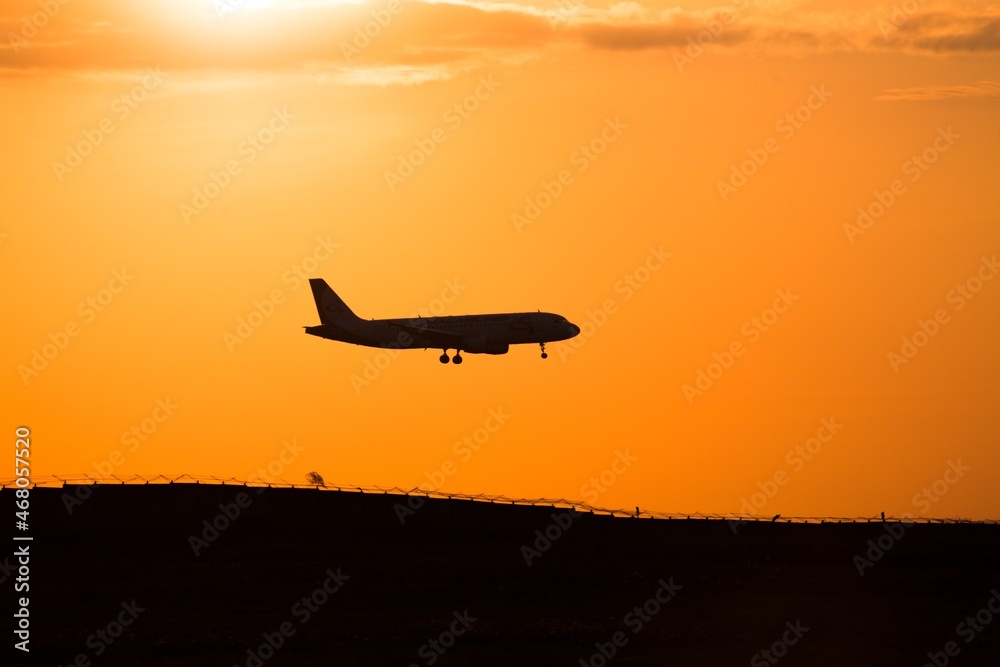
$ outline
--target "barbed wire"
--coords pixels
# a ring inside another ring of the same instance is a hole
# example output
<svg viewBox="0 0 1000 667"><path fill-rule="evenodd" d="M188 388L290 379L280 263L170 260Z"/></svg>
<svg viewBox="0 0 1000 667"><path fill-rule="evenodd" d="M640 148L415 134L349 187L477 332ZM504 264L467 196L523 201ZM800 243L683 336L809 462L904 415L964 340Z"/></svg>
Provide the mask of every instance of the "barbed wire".
<svg viewBox="0 0 1000 667"><path fill-rule="evenodd" d="M412 488L335 484L325 482L321 484L297 483L279 479L246 479L184 474L174 476L158 475L151 477L140 475L123 477L116 475L98 476L85 474L50 475L31 478L30 488L50 488L71 485L102 485L197 484L298 489L422 497L427 498L571 509L581 512L616 517L645 518L667 520L714 520L738 523L771 522L796 523L863 523L900 522L930 524L977 524L1000 525L1000 519L972 519L961 517L922 517L906 516L898 517L881 515L845 517L841 516L811 516L757 515L729 513L671 512L644 510L637 506L634 510L603 507L576 500L561 498L520 498L482 493L474 494ZM15 487L15 478L0 480L0 488Z"/></svg>

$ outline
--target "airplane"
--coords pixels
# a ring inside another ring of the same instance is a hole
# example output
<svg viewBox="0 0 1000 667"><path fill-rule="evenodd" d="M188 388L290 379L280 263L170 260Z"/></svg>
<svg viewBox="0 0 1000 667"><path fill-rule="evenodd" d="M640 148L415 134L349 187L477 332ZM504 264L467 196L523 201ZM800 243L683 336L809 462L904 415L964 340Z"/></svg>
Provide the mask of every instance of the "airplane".
<svg viewBox="0 0 1000 667"><path fill-rule="evenodd" d="M581 333L579 328L560 315L549 313L514 313L365 320L356 315L323 279L311 278L310 284L320 319L321 325L304 327L307 334L331 340L378 348L415 349L441 348L440 363L462 364L461 353L498 355L507 353L511 344L540 344L541 358L546 359L545 343L569 339ZM455 356L449 357L449 349L455 349Z"/></svg>

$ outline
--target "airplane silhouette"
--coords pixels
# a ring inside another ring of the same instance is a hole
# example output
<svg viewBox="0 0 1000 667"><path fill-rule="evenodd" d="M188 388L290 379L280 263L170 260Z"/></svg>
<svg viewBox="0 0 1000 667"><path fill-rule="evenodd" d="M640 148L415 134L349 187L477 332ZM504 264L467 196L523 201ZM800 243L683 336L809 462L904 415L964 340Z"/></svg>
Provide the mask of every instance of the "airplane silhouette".
<svg viewBox="0 0 1000 667"><path fill-rule="evenodd" d="M442 348L441 363L463 363L461 352L498 355L507 353L511 344L540 344L542 359L547 358L545 343L569 339L580 333L580 328L557 314L539 312L365 320L356 316L324 280L312 278L310 283L320 318L321 325L304 327L307 334L337 341L378 348L417 349ZM456 350L454 358L449 358L448 349Z"/></svg>

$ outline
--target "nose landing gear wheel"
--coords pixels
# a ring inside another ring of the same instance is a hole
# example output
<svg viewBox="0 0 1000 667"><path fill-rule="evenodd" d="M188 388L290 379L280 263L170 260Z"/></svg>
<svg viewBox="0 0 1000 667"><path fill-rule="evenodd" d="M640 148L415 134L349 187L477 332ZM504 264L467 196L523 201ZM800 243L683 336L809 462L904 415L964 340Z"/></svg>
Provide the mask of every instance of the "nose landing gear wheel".
<svg viewBox="0 0 1000 667"><path fill-rule="evenodd" d="M460 354L460 352L456 352L456 353L452 360L452 363L456 364L460 364L463 362L463 358Z"/></svg>
<svg viewBox="0 0 1000 667"><path fill-rule="evenodd" d="M439 361L443 364L447 364L450 360L446 350L443 350L442 354L439 358Z"/></svg>
<svg viewBox="0 0 1000 667"><path fill-rule="evenodd" d="M544 343L540 343L541 353L541 358L545 360L548 356L546 352L545 351L545 343L543 342Z"/></svg>

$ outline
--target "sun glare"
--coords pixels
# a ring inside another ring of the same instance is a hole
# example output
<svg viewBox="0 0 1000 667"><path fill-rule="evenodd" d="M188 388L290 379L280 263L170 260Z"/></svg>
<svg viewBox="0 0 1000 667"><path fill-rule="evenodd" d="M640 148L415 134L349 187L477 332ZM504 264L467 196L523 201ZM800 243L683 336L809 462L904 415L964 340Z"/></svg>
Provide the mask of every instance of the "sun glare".
<svg viewBox="0 0 1000 667"><path fill-rule="evenodd" d="M222 13L231 13L236 11L267 8L272 5L272 0L212 0L212 4Z"/></svg>

